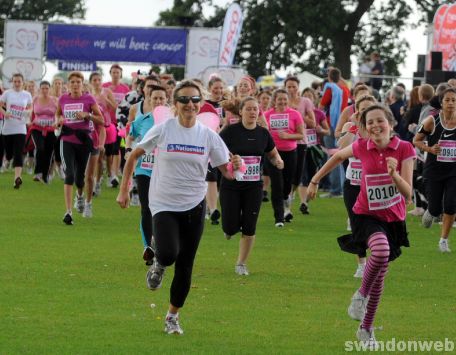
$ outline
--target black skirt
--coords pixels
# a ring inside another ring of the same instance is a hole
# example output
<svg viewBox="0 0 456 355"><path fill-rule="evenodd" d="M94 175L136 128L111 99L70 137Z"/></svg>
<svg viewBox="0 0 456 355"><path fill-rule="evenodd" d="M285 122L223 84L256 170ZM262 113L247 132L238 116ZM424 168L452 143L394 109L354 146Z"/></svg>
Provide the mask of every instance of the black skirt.
<svg viewBox="0 0 456 355"><path fill-rule="evenodd" d="M389 261L392 261L401 255L401 246L409 247L410 245L407 235L408 235L406 227L405 221L389 222L382 221L367 215L355 215L353 217L352 234L344 235L338 238L338 242L341 249L346 252L358 255L368 249L367 240L372 234L380 232L386 235L389 243L390 251Z"/></svg>

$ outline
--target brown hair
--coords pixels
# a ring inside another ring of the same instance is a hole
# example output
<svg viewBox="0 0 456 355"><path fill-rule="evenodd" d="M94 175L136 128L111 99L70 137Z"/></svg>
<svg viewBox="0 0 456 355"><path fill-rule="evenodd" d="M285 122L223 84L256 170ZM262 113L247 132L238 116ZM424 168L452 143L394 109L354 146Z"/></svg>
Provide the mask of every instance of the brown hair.
<svg viewBox="0 0 456 355"><path fill-rule="evenodd" d="M241 102L239 106L239 113L241 112L245 104L249 101L253 101L257 103L258 106L258 102L254 97L250 96L247 96L249 97L244 98Z"/></svg>
<svg viewBox="0 0 456 355"><path fill-rule="evenodd" d="M426 101L430 101L433 98L434 94L434 88L429 84L424 84L419 87L419 95L421 95L422 99Z"/></svg>
<svg viewBox="0 0 456 355"><path fill-rule="evenodd" d="M280 94L284 94L288 96L288 92L284 89L280 88L278 89L277 89L273 92L272 97L272 104L274 104L276 100L278 95Z"/></svg>
<svg viewBox="0 0 456 355"><path fill-rule="evenodd" d="M373 96L369 95L363 95L365 96L361 96L357 101L356 99L355 105L356 111L359 111L359 105L363 102L368 101L374 103L374 104L378 102L377 101Z"/></svg>
<svg viewBox="0 0 456 355"><path fill-rule="evenodd" d="M181 89L188 88L194 88L197 90L198 90L200 96L202 97L202 92L201 88L197 83L192 80L185 80L181 82L175 87L175 88L173 92L173 101L176 102L179 95L178 94Z"/></svg>
<svg viewBox="0 0 456 355"><path fill-rule="evenodd" d="M216 82L220 82L224 84L223 78L222 80L221 78L217 76L214 76L209 80L208 85L209 90Z"/></svg>
<svg viewBox="0 0 456 355"><path fill-rule="evenodd" d="M97 72L92 72L89 77L89 82L91 82L93 78L93 77L98 76L102 77L100 76L102 76L101 73Z"/></svg>
<svg viewBox="0 0 456 355"><path fill-rule="evenodd" d="M410 94L410 98L407 104L407 106L409 109L416 106L420 104L418 92L419 92L419 88L420 87L416 86L411 90Z"/></svg>
<svg viewBox="0 0 456 355"><path fill-rule="evenodd" d="M359 84L361 85L357 85L353 90L353 95L356 99L356 97L359 91L368 91L370 94L370 90L369 87L363 84Z"/></svg>
<svg viewBox="0 0 456 355"><path fill-rule="evenodd" d="M68 76L68 81L70 81L72 77L75 77L81 79L83 81L84 81L84 77L82 73L79 71L72 71Z"/></svg>
<svg viewBox="0 0 456 355"><path fill-rule="evenodd" d="M451 93L456 94L456 88L450 87L446 89L439 95L439 102L442 103L444 98L447 95L445 94Z"/></svg>
<svg viewBox="0 0 456 355"><path fill-rule="evenodd" d="M24 81L24 77L22 73L15 73L12 75L12 79L15 77L19 77L23 80L21 81Z"/></svg>
<svg viewBox="0 0 456 355"><path fill-rule="evenodd" d="M391 126L394 126L395 120L393 115L391 111L388 107L383 105L383 104L378 103L371 106L370 106L363 111L360 118L360 124L365 130L366 128L366 118L368 113L375 110L380 110L384 112L385 117Z"/></svg>
<svg viewBox="0 0 456 355"><path fill-rule="evenodd" d="M232 113L238 116L240 116L241 101L237 98L234 98L230 100L224 100L221 102L221 106L222 106L224 110ZM245 98L248 99L249 97Z"/></svg>
<svg viewBox="0 0 456 355"><path fill-rule="evenodd" d="M284 82L284 85L285 87L288 81L293 81L297 83L299 87L300 81L296 76L290 76L286 78Z"/></svg>

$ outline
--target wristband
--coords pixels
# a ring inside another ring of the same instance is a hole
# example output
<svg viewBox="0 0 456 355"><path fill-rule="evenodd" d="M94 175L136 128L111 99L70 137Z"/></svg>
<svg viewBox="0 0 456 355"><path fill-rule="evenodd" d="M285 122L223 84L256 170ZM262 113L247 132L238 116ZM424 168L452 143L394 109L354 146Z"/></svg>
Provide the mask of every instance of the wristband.
<svg viewBox="0 0 456 355"><path fill-rule="evenodd" d="M315 181L310 181L311 184L318 186L320 184L315 182L313 182Z"/></svg>
<svg viewBox="0 0 456 355"><path fill-rule="evenodd" d="M131 152L132 150L132 148L130 147L126 148L125 147L125 152Z"/></svg>

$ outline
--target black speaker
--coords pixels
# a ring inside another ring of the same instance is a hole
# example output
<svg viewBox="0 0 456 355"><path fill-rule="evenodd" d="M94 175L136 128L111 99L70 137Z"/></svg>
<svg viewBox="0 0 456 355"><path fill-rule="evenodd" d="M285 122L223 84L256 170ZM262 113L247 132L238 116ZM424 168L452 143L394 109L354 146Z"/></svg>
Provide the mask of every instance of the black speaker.
<svg viewBox="0 0 456 355"><path fill-rule="evenodd" d="M413 87L418 86L419 86L423 83L425 82L423 81L418 79L414 79L413 82ZM424 72L414 72L413 74L413 78L424 77Z"/></svg>
<svg viewBox="0 0 456 355"><path fill-rule="evenodd" d="M431 71L442 70L442 52L431 51Z"/></svg>
<svg viewBox="0 0 456 355"><path fill-rule="evenodd" d="M424 73L425 69L425 67L426 55L418 55L417 58L417 72L419 72Z"/></svg>
<svg viewBox="0 0 456 355"><path fill-rule="evenodd" d="M444 71L440 70L429 70L431 71L426 71L426 83L435 86L443 82L446 82L446 76Z"/></svg>
<svg viewBox="0 0 456 355"><path fill-rule="evenodd" d="M447 71L443 72L445 73L445 81L447 81L451 79L456 79L456 72L454 71Z"/></svg>

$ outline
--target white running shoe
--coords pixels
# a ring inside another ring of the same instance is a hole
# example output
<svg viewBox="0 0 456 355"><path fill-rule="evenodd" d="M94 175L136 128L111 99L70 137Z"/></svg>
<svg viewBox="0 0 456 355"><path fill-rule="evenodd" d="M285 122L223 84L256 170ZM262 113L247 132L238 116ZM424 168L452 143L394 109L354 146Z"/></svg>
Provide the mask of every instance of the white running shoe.
<svg viewBox="0 0 456 355"><path fill-rule="evenodd" d="M178 317L166 317L165 322L165 327L164 331L168 334L172 334L181 335L184 333L182 329L179 324Z"/></svg>
<svg viewBox="0 0 456 355"><path fill-rule="evenodd" d="M165 271L165 267L160 265L155 257L153 265L151 265L146 275L146 282L149 289L154 291L160 288L162 284L163 276Z"/></svg>
<svg viewBox="0 0 456 355"><path fill-rule="evenodd" d="M111 178L111 177L108 177L107 182L106 180L106 185L109 189L110 188L112 187Z"/></svg>
<svg viewBox="0 0 456 355"><path fill-rule="evenodd" d="M281 228L284 227L284 223L282 222L277 222L276 224L275 222L275 227Z"/></svg>
<svg viewBox="0 0 456 355"><path fill-rule="evenodd" d="M83 212L82 216L85 218L92 218L93 216L92 207L92 203L88 203L86 202L84 206Z"/></svg>
<svg viewBox="0 0 456 355"><path fill-rule="evenodd" d="M416 208L408 212L408 214L412 215L413 216L421 216L423 215L425 211L424 209L420 207L416 207Z"/></svg>
<svg viewBox="0 0 456 355"><path fill-rule="evenodd" d="M132 193L132 196L130 202L130 206L140 206L140 202L139 195L136 193Z"/></svg>
<svg viewBox="0 0 456 355"><path fill-rule="evenodd" d="M350 306L348 308L348 314L352 319L360 321L363 319L366 311L367 305L369 298L369 296L365 297L360 294L359 290L357 290L352 297Z"/></svg>
<svg viewBox="0 0 456 355"><path fill-rule="evenodd" d="M354 275L353 276L353 277L358 278L362 278L363 276L366 265L367 264L358 264L357 270L356 271Z"/></svg>
<svg viewBox="0 0 456 355"><path fill-rule="evenodd" d="M248 276L249 274L248 270L245 264L239 264L235 266L235 272L239 275L243 275Z"/></svg>
<svg viewBox="0 0 456 355"><path fill-rule="evenodd" d="M76 193L74 200L74 207L77 211L79 213L83 213L84 209L84 199L83 195L79 196Z"/></svg>
<svg viewBox="0 0 456 355"><path fill-rule="evenodd" d="M430 214L428 210L426 210L422 216L422 221L421 219L422 224L425 228L429 228L432 226L434 219L434 217Z"/></svg>
<svg viewBox="0 0 456 355"><path fill-rule="evenodd" d="M449 247L448 239L441 239L439 242L439 250L443 253L450 253L451 251L451 249Z"/></svg>
<svg viewBox="0 0 456 355"><path fill-rule="evenodd" d="M365 329L360 326L356 332L356 336L359 341L363 343L363 347L366 351L367 350L375 351L379 349L379 344L377 343L373 329L369 331Z"/></svg>
<svg viewBox="0 0 456 355"><path fill-rule="evenodd" d="M100 182L96 182L95 185L93 195L96 196L100 196L101 194L101 180Z"/></svg>

